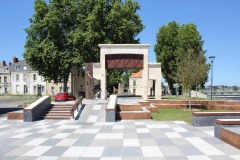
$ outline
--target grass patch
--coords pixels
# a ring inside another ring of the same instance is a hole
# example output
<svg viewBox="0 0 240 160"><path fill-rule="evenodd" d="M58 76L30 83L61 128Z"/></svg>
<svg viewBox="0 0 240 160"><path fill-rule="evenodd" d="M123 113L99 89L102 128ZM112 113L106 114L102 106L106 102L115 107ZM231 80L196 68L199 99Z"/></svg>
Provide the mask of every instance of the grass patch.
<svg viewBox="0 0 240 160"><path fill-rule="evenodd" d="M198 110L180 109L158 109L158 112L152 113L152 116L153 120L160 121L183 121L189 124L192 124L192 112L200 111L201 112L239 112L239 110Z"/></svg>

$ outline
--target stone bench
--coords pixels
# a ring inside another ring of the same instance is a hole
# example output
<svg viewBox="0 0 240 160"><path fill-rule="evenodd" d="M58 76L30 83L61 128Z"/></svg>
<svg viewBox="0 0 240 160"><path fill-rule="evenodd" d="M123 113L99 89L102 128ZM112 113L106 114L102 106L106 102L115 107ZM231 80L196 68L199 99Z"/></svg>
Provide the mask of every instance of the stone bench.
<svg viewBox="0 0 240 160"><path fill-rule="evenodd" d="M117 112L116 116L118 117L116 118L120 120L125 119L151 119L151 112L145 107L141 107L141 110L137 111L121 111Z"/></svg>
<svg viewBox="0 0 240 160"><path fill-rule="evenodd" d="M240 127L240 119L217 119L213 122L215 122L214 127L214 136L217 138L221 139L221 132L222 128L231 127L231 128L234 127Z"/></svg>
<svg viewBox="0 0 240 160"><path fill-rule="evenodd" d="M17 110L19 111L8 112L7 115L7 119L10 120L15 120L15 119L19 120L23 120L23 110Z"/></svg>
<svg viewBox="0 0 240 160"><path fill-rule="evenodd" d="M221 131L221 137L220 135L221 140L239 149L240 149L240 127L229 127L227 128L222 128Z"/></svg>
<svg viewBox="0 0 240 160"><path fill-rule="evenodd" d="M217 119L237 119L239 118L240 120L240 112L193 112L192 115L192 125L196 127L207 126L214 126L214 120Z"/></svg>
<svg viewBox="0 0 240 160"><path fill-rule="evenodd" d="M50 96L44 96L42 97L36 101L25 108L23 110L24 122L32 122L39 119L49 108L51 105L51 100Z"/></svg>
<svg viewBox="0 0 240 160"><path fill-rule="evenodd" d="M117 95L110 95L107 105L105 109L106 113L105 121L108 122L115 122L116 118L116 111L117 99Z"/></svg>

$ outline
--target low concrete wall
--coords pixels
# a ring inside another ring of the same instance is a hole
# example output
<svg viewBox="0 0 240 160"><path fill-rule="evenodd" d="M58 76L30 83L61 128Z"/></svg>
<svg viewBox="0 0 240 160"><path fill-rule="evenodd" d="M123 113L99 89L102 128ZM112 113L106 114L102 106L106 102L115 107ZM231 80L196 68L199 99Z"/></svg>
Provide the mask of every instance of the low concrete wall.
<svg viewBox="0 0 240 160"><path fill-rule="evenodd" d="M116 118L116 109L117 99L117 95L110 95L107 105L105 109L106 113L106 116L105 121L108 122L115 122Z"/></svg>
<svg viewBox="0 0 240 160"><path fill-rule="evenodd" d="M216 119L214 123L214 135L216 138L221 139L221 132L222 128L232 127L230 128L240 127L240 120L238 119Z"/></svg>
<svg viewBox="0 0 240 160"><path fill-rule="evenodd" d="M215 123L213 122L217 119L240 119L240 112L193 112L192 115L192 125L196 127L207 126L214 126Z"/></svg>
<svg viewBox="0 0 240 160"><path fill-rule="evenodd" d="M40 118L47 109L48 111L48 109L51 105L51 100L50 96L44 96L42 97L27 107L23 109L24 113L23 111L24 118L24 122L32 122Z"/></svg>

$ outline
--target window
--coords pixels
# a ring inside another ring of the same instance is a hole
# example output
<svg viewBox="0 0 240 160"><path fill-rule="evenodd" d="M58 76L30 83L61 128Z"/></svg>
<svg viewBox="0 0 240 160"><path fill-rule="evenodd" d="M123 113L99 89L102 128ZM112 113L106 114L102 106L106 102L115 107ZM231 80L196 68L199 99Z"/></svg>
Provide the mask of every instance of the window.
<svg viewBox="0 0 240 160"><path fill-rule="evenodd" d="M37 79L36 74L33 74L33 81L36 81Z"/></svg>
<svg viewBox="0 0 240 160"><path fill-rule="evenodd" d="M19 75L17 73L16 77L16 81L19 81Z"/></svg>
<svg viewBox="0 0 240 160"><path fill-rule="evenodd" d="M80 85L81 91L83 90L83 85Z"/></svg>
<svg viewBox="0 0 240 160"><path fill-rule="evenodd" d="M7 83L7 77L4 77L4 83Z"/></svg>
<svg viewBox="0 0 240 160"><path fill-rule="evenodd" d="M37 87L35 85L33 88L34 93L38 92L37 91Z"/></svg>
<svg viewBox="0 0 240 160"><path fill-rule="evenodd" d="M136 89L133 89L133 94L136 94Z"/></svg>
<svg viewBox="0 0 240 160"><path fill-rule="evenodd" d="M27 82L27 75L25 73L23 76L23 81L26 82Z"/></svg>
<svg viewBox="0 0 240 160"><path fill-rule="evenodd" d="M42 86L42 92L45 92L45 88L46 87Z"/></svg>
<svg viewBox="0 0 240 160"><path fill-rule="evenodd" d="M16 93L19 93L20 92L19 85L16 85Z"/></svg>
<svg viewBox="0 0 240 160"><path fill-rule="evenodd" d="M5 92L3 93L7 94L8 93L7 88L5 88Z"/></svg>
<svg viewBox="0 0 240 160"><path fill-rule="evenodd" d="M54 89L56 88L52 87L51 88L51 93L55 94L54 93Z"/></svg>
<svg viewBox="0 0 240 160"><path fill-rule="evenodd" d="M1 76L0 78L0 84L1 82Z"/></svg>
<svg viewBox="0 0 240 160"><path fill-rule="evenodd" d="M133 86L136 86L136 80L133 80Z"/></svg>
<svg viewBox="0 0 240 160"><path fill-rule="evenodd" d="M60 87L60 92L63 92L63 87Z"/></svg>

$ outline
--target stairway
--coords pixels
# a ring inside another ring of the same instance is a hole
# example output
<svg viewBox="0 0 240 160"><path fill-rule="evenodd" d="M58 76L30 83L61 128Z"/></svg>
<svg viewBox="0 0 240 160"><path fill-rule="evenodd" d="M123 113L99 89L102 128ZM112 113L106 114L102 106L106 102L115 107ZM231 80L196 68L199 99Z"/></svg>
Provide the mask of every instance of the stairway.
<svg viewBox="0 0 240 160"><path fill-rule="evenodd" d="M68 120L72 118L72 112L71 114L72 109L72 105L70 104L52 104L48 111L47 111L43 117L43 119L59 120L64 120L68 119Z"/></svg>

